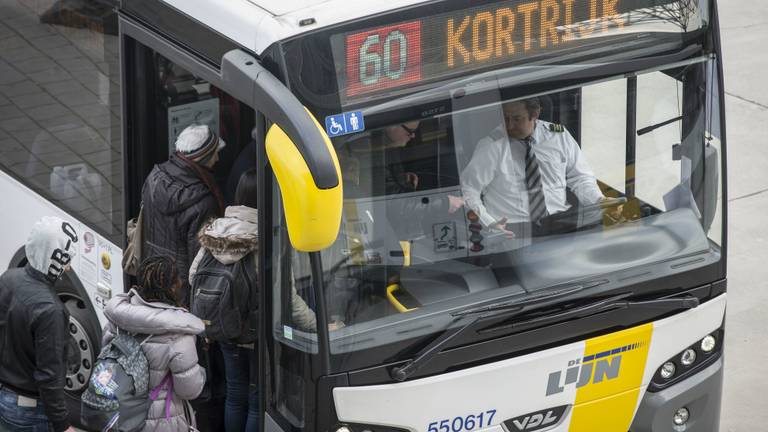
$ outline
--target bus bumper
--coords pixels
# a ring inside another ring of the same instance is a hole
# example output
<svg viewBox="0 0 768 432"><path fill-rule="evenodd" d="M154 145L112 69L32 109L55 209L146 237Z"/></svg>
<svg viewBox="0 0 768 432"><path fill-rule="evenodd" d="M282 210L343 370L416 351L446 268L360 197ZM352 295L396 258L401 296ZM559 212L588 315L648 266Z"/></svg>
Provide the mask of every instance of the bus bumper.
<svg viewBox="0 0 768 432"><path fill-rule="evenodd" d="M641 403L629 432L719 432L724 360L722 355L717 361L702 371L664 390L654 393L646 392ZM680 407L686 407L689 411L690 417L686 424L678 426L673 423L673 416Z"/></svg>

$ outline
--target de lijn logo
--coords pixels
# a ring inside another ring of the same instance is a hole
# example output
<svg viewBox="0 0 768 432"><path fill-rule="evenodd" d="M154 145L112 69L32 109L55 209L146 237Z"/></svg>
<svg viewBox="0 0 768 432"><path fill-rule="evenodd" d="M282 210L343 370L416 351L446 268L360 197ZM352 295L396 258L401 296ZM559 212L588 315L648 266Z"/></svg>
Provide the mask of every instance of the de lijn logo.
<svg viewBox="0 0 768 432"><path fill-rule="evenodd" d="M569 361L567 369L564 371L556 371L549 374L546 395L549 396L563 392L566 386L575 384L576 388L581 388L591 383L595 384L617 378L620 372L621 364L623 353L634 350L642 346L641 342L632 344L586 356L582 358ZM563 381L563 372L565 376Z"/></svg>

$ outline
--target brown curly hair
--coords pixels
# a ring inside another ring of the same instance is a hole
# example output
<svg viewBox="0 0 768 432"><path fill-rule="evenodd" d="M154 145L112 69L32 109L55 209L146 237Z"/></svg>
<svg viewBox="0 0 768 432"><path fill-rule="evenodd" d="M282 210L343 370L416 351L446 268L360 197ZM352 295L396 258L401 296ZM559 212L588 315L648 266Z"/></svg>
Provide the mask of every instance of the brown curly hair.
<svg viewBox="0 0 768 432"><path fill-rule="evenodd" d="M177 290L181 286L181 282L178 270L173 259L166 256L155 256L146 259L141 262L137 272L138 280L138 284L135 288L139 294L144 300L152 302L160 302L179 307L179 303Z"/></svg>

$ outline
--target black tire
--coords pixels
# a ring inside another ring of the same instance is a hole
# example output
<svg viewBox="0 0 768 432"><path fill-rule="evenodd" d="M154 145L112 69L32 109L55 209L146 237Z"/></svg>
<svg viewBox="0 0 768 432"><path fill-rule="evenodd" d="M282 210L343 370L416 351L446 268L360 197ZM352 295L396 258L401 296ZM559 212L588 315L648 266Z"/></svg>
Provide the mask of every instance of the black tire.
<svg viewBox="0 0 768 432"><path fill-rule="evenodd" d="M66 399L70 421L74 426L83 427L80 421L81 405L80 398L82 393L87 387L88 381L100 348L100 335L97 318L88 310L82 300L67 294L62 294L62 300L70 315L69 331L70 335L69 350L67 365L66 392Z"/></svg>

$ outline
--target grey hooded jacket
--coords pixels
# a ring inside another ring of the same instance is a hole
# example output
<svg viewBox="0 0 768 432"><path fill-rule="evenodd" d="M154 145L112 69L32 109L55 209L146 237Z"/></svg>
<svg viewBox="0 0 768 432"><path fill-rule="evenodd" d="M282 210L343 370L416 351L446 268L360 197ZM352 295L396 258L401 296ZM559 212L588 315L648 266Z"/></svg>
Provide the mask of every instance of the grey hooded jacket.
<svg viewBox="0 0 768 432"><path fill-rule="evenodd" d="M225 211L225 217L212 220L203 227L198 236L201 248L193 261L189 272L191 285L198 266L206 250L210 251L213 256L224 265L232 264L244 258L250 254L254 265L258 270L258 210L244 206L228 206ZM293 286L292 307L292 316L294 325L301 329L309 331L316 331L316 315L296 292Z"/></svg>
<svg viewBox="0 0 768 432"><path fill-rule="evenodd" d="M138 334L152 336L141 346L148 360L150 372L149 389L155 389L169 372L173 380L173 390L170 416L166 418L165 408L167 395L165 390L161 391L157 400L153 401L149 410L144 431L185 432L190 431L189 424L184 413L184 401L196 398L202 391L206 376L205 371L198 363L195 340L195 336L205 330L202 321L184 309L157 302L146 302L134 289L128 293L116 295L107 305L103 312L109 321L104 331L103 344L109 343L114 337L117 330Z"/></svg>

